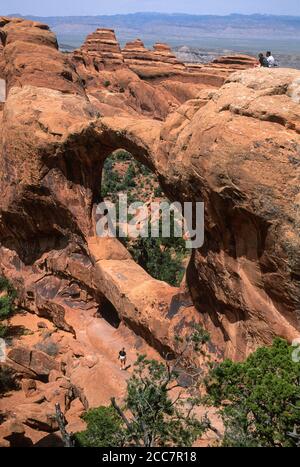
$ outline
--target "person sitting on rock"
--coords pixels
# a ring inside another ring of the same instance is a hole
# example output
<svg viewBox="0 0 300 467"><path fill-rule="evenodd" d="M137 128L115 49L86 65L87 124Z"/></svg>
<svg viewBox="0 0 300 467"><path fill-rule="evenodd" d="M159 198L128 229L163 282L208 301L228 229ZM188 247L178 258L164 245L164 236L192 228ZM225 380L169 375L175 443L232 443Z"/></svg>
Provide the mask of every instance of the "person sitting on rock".
<svg viewBox="0 0 300 467"><path fill-rule="evenodd" d="M274 57L271 52L272 51L267 51L266 54L266 58L268 62L269 66L269 67L273 67L277 66L277 64Z"/></svg>
<svg viewBox="0 0 300 467"><path fill-rule="evenodd" d="M269 63L266 57L261 53L259 55L259 62L261 67L269 67Z"/></svg>
<svg viewBox="0 0 300 467"><path fill-rule="evenodd" d="M125 348L123 348L119 353L120 366L120 370L125 370L126 368L127 354L125 350Z"/></svg>

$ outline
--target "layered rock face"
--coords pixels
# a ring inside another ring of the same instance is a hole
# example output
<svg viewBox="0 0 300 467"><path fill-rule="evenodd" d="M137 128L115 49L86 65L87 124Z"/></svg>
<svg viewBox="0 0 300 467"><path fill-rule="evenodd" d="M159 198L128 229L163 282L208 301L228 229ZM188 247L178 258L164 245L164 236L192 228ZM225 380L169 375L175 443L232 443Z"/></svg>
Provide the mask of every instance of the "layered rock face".
<svg viewBox="0 0 300 467"><path fill-rule="evenodd" d="M52 319L60 329L77 333L67 316L88 310L101 311L109 299L120 319L161 352L176 352L173 339L175 334L188 332L190 323L203 323L209 331L216 349L224 355L240 360L261 344L269 344L276 334L291 339L299 334L299 221L297 216L299 200L299 72L295 70L274 69L255 69L234 73L221 88L208 86L195 97L172 111L163 122L140 112L138 105L133 109L128 100L122 100L122 112L112 99L122 94L111 87L106 103L88 84L89 70L83 63L74 70L73 57L68 58L57 50L52 34L43 24L4 19L0 36L4 38L5 75L9 90L2 121L1 158L1 246L0 255L2 272L18 287L22 307ZM193 252L182 289L176 289L153 279L140 269L115 240L111 244L95 237L95 205L101 199L100 184L103 162L112 151L123 147L157 174L164 190L173 201L205 201L205 245ZM138 87L143 84L158 102L165 91L142 81L126 66L114 73L115 79L130 79ZM106 79L106 70L91 73L94 86L97 79ZM24 52L34 42L34 57ZM158 53L164 53L166 48L159 46ZM190 86L182 80L180 86Z"/></svg>
<svg viewBox="0 0 300 467"><path fill-rule="evenodd" d="M119 114L125 113L129 112L134 115L142 114L161 119L166 117L172 107L179 105L179 101L171 94L162 88L156 89L141 80L138 75L129 68L117 42L113 31L104 29L98 29L95 33L90 35L81 48L70 55L69 59L75 69L81 78L87 93L94 104L102 115L112 115L112 109L118 109Z"/></svg>
<svg viewBox="0 0 300 467"><path fill-rule="evenodd" d="M82 86L78 93L77 83L70 82L68 91L62 92L60 69L65 59L62 53L57 63L57 90L47 88L48 75L45 71L43 86L32 86L26 67L21 80L23 86L10 85L2 123L3 137L1 155L3 166L0 183L3 196L1 207L1 269L15 283L19 293L21 306L53 321L60 329L73 331L65 316L70 309L93 309L96 313L107 298L115 306L122 319L161 351L171 351L174 332L169 326L171 305L178 302L178 316L173 321L174 325L184 327L185 322L191 322L199 316L189 303L191 310L184 314L185 301L180 299L179 290L151 278L126 255L117 241L113 248L100 243L94 252L92 239L95 235L94 205L100 198L101 172L104 160L115 148L125 146L141 160L152 167L154 163L147 158L149 149L141 141L128 141L102 124L98 108L89 99ZM13 81L9 71L17 68L18 50L24 46L17 40L14 44L17 53L7 56L7 77ZM109 266L123 271L121 284L109 285L115 273ZM8 40L15 27L20 27L18 23L5 25L3 30ZM151 120L151 126L146 131L149 136L159 128L159 123ZM42 54L45 62L44 45L36 44L35 54ZM33 23L29 28L36 28L40 26ZM111 112L118 113L118 109L112 108ZM53 40L50 31L48 40Z"/></svg>
<svg viewBox="0 0 300 467"><path fill-rule="evenodd" d="M42 87L45 83L45 65L47 65L47 87L50 89L56 89L62 92L75 92L82 95L82 90L79 84L79 78L66 59L58 50L58 46L56 36L50 31L48 26L44 24L14 19L1 18L0 22L1 30L1 37L2 45L5 45L4 52L4 74L7 81L8 90L15 85L19 86L24 85L29 82L33 86L37 86Z"/></svg>
<svg viewBox="0 0 300 467"><path fill-rule="evenodd" d="M30 314L16 315L10 320L10 325L15 335L12 341L12 349L8 351L5 366L13 370L20 378L20 390L10 392L8 397L0 398L1 421L0 426L0 447L24 447L28 446L53 447L63 445L55 416L55 404L59 403L67 424L67 431L74 433L84 430L87 425L80 417L87 409L104 405L109 405L112 395L122 400L126 390L126 380L133 371L121 372L115 358L120 349L126 346L129 361L134 363L140 351L159 360L159 355L140 338L122 324L116 329L102 319L100 314L94 316L93 311L88 309L84 312L70 313L68 318L76 331L76 337L70 333L58 329L46 319ZM27 330L22 337L18 337L16 332L21 329Z"/></svg>
<svg viewBox="0 0 300 467"><path fill-rule="evenodd" d="M195 251L187 271L187 283L195 304L214 338L214 342L232 358L242 358L259 345L270 343L276 334L291 340L296 337L299 331L299 152L299 72L295 70L256 70L234 73L220 90L204 92L169 116L158 132L155 149L155 165L163 184L164 189L172 199L205 201L205 242L203 247ZM108 124L119 131L125 131L120 122L110 119Z"/></svg>
<svg viewBox="0 0 300 467"><path fill-rule="evenodd" d="M88 36L85 42L82 47L77 53L82 52L83 55L88 54L93 60L95 67L99 69L110 68L114 69L118 67L123 65L124 61L119 44L116 39L114 31L110 29L101 29L99 28L93 33Z"/></svg>
<svg viewBox="0 0 300 467"><path fill-rule="evenodd" d="M300 290L299 283L299 148L300 139L299 72L295 70L256 70L234 73L222 88L216 92L204 93L195 100L187 103L177 112L169 117L161 132L157 166L164 177L171 193L187 193L195 199L206 201L206 237L204 246L195 252L187 273L187 280L193 297L215 336L216 328L228 354L234 358L241 358L262 343L269 344L276 334L290 340L296 337L299 331Z"/></svg>
<svg viewBox="0 0 300 467"><path fill-rule="evenodd" d="M244 65L225 64L221 65L213 64L209 67L197 66L188 66L178 61L168 45L158 43L154 45L152 50L146 49L140 38L130 42L121 50L113 30L99 29L89 36L81 48L73 52L69 57L72 64L81 78L87 92L93 102L102 115L111 115L113 107L118 109L119 113L141 114L161 120L165 119L168 113L187 100L196 97L201 90L208 87L214 88L221 86L232 71L239 68L247 68L254 65L255 59L244 60Z"/></svg>
<svg viewBox="0 0 300 467"><path fill-rule="evenodd" d="M244 69L248 67L250 68L255 66L256 64L257 66L257 60L253 57L251 57L247 55L241 55L235 54L237 55L231 55L219 57L213 60L212 64L229 65L234 68L240 69Z"/></svg>
<svg viewBox="0 0 300 467"><path fill-rule="evenodd" d="M185 67L183 63L179 62L168 45L158 43L153 46L153 50L146 49L143 43L139 38L137 40L127 43L122 51L124 58L126 64L142 78L152 78L158 75L163 76L173 75L180 71L185 71Z"/></svg>

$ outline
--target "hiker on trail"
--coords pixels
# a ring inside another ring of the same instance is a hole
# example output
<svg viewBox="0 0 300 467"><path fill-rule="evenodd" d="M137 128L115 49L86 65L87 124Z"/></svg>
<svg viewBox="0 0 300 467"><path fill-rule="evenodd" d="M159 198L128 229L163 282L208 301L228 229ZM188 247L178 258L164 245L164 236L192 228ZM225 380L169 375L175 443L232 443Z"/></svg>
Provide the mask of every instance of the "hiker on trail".
<svg viewBox="0 0 300 467"><path fill-rule="evenodd" d="M271 52L272 51L267 51L266 54L266 58L268 62L269 66L269 67L273 67L277 66L276 60L275 59Z"/></svg>
<svg viewBox="0 0 300 467"><path fill-rule="evenodd" d="M261 67L269 67L269 63L266 57L261 53L259 55L259 62Z"/></svg>
<svg viewBox="0 0 300 467"><path fill-rule="evenodd" d="M125 348L123 348L119 353L120 366L120 370L125 370L126 368L127 354L125 350Z"/></svg>

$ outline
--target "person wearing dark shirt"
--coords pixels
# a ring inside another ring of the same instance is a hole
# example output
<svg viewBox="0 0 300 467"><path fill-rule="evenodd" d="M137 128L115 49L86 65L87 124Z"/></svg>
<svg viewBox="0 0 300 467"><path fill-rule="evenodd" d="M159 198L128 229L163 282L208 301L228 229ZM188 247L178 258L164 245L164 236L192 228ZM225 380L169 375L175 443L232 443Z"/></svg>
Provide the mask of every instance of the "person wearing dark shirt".
<svg viewBox="0 0 300 467"><path fill-rule="evenodd" d="M261 67L269 67L269 64L267 58L265 57L264 56L261 52L259 55L259 62Z"/></svg>
<svg viewBox="0 0 300 467"><path fill-rule="evenodd" d="M120 370L125 370L126 368L127 354L125 350L125 348L123 348L119 353L120 366Z"/></svg>

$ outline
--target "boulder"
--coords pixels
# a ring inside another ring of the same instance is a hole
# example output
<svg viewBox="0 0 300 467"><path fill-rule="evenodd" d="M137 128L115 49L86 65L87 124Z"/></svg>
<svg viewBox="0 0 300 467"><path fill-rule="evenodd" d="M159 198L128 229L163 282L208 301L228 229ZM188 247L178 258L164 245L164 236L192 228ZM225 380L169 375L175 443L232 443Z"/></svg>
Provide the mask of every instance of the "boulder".
<svg viewBox="0 0 300 467"><path fill-rule="evenodd" d="M38 322L37 325L38 328L41 329L48 329L47 323L43 322Z"/></svg>
<svg viewBox="0 0 300 467"><path fill-rule="evenodd" d="M228 55L219 57L213 60L212 64L226 65L230 65L230 67L239 69L243 69L252 68L258 65L258 60L255 58L248 55L236 54L232 55Z"/></svg>
<svg viewBox="0 0 300 467"><path fill-rule="evenodd" d="M6 421L0 425L0 447L32 447L33 445L32 441L26 435L26 428L20 420L16 418L13 418Z"/></svg>
<svg viewBox="0 0 300 467"><path fill-rule="evenodd" d="M61 365L56 360L45 353L38 350L32 350L28 348L22 347L14 347L8 354L8 358L20 366L25 368L29 370L35 374L36 378L41 378L49 376L50 372L53 370L59 371Z"/></svg>
<svg viewBox="0 0 300 467"><path fill-rule="evenodd" d="M39 405L30 403L26 404L22 404L17 407L15 412L18 419L25 425L27 425L35 430L42 431L49 433L55 432L59 429L58 424L55 417L55 407L51 404L45 402L45 403Z"/></svg>
<svg viewBox="0 0 300 467"><path fill-rule="evenodd" d="M49 382L54 382L58 380L58 379L62 379L63 377L62 373L60 371L53 369L55 370L51 370L49 374Z"/></svg>
<svg viewBox="0 0 300 467"><path fill-rule="evenodd" d="M26 397L30 397L36 390L37 389L35 380L25 379L22 382L22 391L25 393Z"/></svg>

